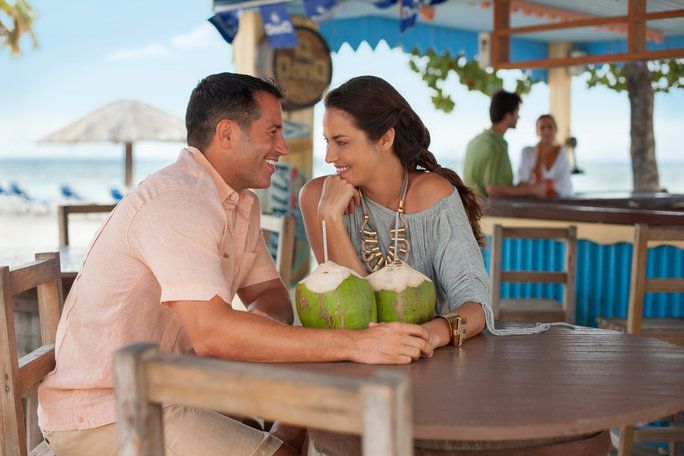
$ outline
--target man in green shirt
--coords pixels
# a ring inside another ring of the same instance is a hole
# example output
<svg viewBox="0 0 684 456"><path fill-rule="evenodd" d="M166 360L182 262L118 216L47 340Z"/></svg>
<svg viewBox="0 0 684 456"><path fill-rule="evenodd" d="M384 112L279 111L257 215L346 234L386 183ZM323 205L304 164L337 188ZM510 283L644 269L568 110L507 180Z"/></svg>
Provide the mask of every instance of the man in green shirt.
<svg viewBox="0 0 684 456"><path fill-rule="evenodd" d="M514 186L512 168L508 152L508 146L503 136L507 129L516 127L521 99L517 94L500 90L493 95L490 106L490 117L492 124L490 128L485 130L469 142L466 153L463 178L466 185L471 186L479 195L494 197L523 196L528 195L540 197L544 197L546 192L546 185L542 182L532 185L524 183Z"/></svg>

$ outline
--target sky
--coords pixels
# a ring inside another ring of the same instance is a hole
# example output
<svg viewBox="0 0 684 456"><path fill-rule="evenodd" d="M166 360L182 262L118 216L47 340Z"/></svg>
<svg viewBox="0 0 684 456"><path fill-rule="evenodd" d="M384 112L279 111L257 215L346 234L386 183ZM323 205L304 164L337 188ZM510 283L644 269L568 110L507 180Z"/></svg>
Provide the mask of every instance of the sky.
<svg viewBox="0 0 684 456"><path fill-rule="evenodd" d="M37 144L38 139L117 99L136 99L182 118L191 91L199 80L212 73L237 70L232 61L232 48L207 21L211 14L211 1L163 0L107 2L87 0L54 1L31 0L38 17L34 25L41 47L32 51L28 38L24 42L24 55L13 59L6 50L0 51L0 158L60 157L79 158L93 157L116 158L121 156L121 145L71 145ZM433 151L442 164L448 165L462 160L467 142L488 125L488 97L476 92L467 92L453 76L447 81L447 90L456 99L456 109L447 115L431 107L429 91L417 75L409 70L407 55L382 43L374 50L364 44L355 52L348 45L333 55L333 87L357 75L371 74L385 78L406 97L431 131ZM578 141L577 153L579 162L629 162L629 105L626 93L616 93L604 88L587 89L583 77L574 77L572 87L572 130ZM657 154L660 163L684 163L684 157L679 140L684 122L684 90L656 97L654 118ZM549 110L548 86L538 83L524 100L517 129L506 134L514 164L523 146L537 143L533 124L537 116ZM136 159L174 159L181 144L149 143L136 144ZM321 133L322 107L320 103L315 107L314 155L321 160L325 151ZM513 90L515 72L504 72L506 87Z"/></svg>

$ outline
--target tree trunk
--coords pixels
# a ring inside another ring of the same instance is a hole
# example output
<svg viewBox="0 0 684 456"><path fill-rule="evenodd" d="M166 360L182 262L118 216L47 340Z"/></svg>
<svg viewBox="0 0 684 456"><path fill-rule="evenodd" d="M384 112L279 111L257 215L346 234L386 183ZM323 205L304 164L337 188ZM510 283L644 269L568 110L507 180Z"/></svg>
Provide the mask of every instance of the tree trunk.
<svg viewBox="0 0 684 456"><path fill-rule="evenodd" d="M646 62L629 62L624 66L631 111L631 142L630 151L632 163L633 179L633 191L661 191L655 153L655 144L653 124L654 93L651 83L651 75Z"/></svg>

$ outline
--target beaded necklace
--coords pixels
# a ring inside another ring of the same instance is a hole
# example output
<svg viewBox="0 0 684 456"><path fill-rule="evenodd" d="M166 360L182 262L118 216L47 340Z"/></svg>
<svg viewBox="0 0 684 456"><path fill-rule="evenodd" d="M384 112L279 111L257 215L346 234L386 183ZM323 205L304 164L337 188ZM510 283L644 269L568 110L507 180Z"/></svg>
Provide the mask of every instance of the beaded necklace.
<svg viewBox="0 0 684 456"><path fill-rule="evenodd" d="M403 261L408 262L410 248L407 228L408 226L404 214L404 203L408 186L408 172L405 170L401 189L398 208L395 214L395 222L394 229L390 229L390 244L388 254L385 256L380 249L377 232L374 227L370 213L368 209L366 199L361 190L359 189L363 214L363 221L360 228L362 257L369 272L374 272L387 265L392 263L403 255ZM397 245L398 255L395 255L395 247ZM398 227L401 220L402 227Z"/></svg>

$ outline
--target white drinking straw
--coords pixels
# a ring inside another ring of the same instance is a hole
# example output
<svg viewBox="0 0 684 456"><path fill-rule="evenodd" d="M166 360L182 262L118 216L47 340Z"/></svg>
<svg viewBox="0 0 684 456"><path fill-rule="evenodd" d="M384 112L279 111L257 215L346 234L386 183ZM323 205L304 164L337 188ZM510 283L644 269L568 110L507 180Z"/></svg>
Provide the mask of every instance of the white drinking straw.
<svg viewBox="0 0 684 456"><path fill-rule="evenodd" d="M326 221L322 219L322 227L323 239L324 257L324 261L328 263L328 251L327 238Z"/></svg>
<svg viewBox="0 0 684 456"><path fill-rule="evenodd" d="M399 259L398 244L398 230L399 216L399 212L398 210L395 214L395 229L394 250L394 263L398 263Z"/></svg>

